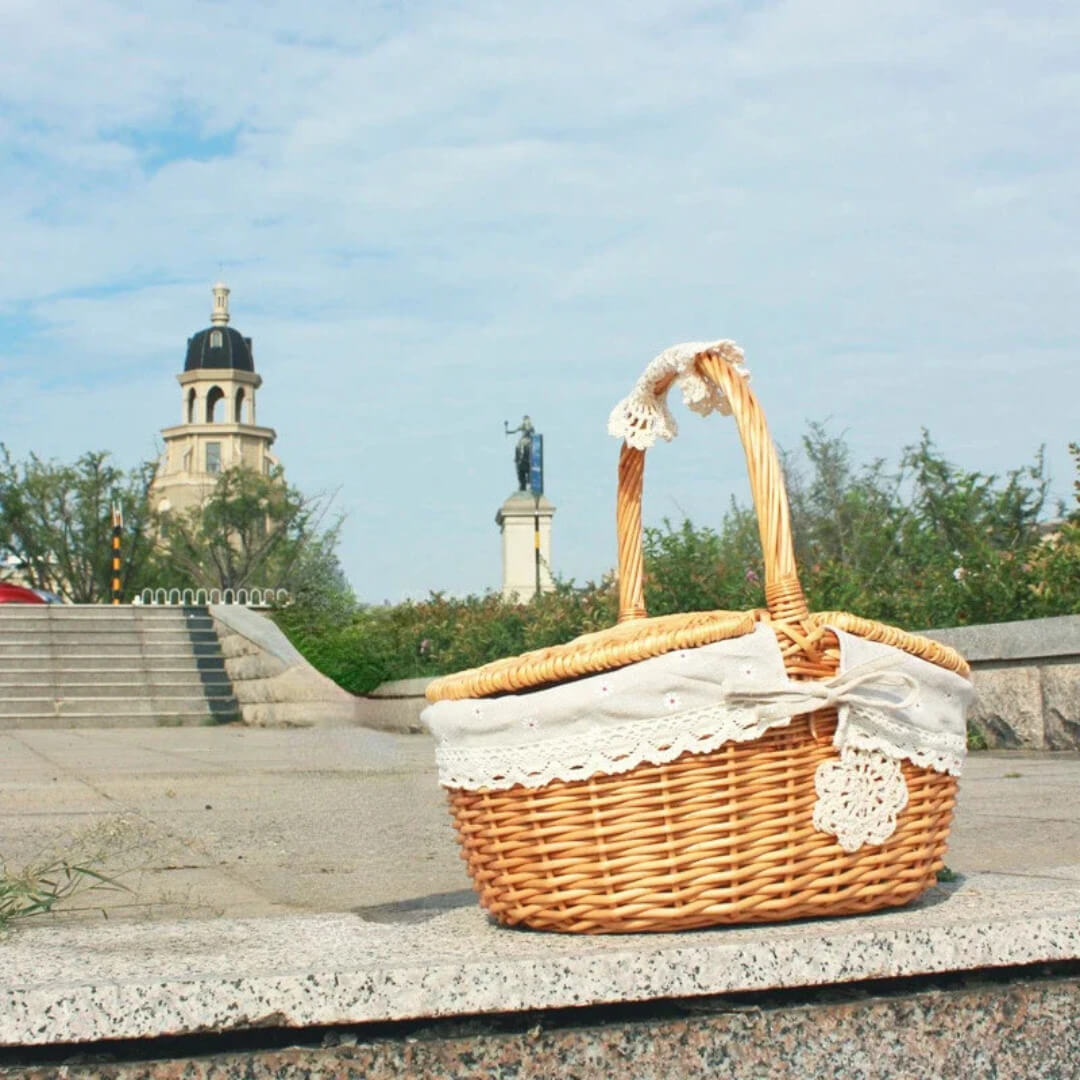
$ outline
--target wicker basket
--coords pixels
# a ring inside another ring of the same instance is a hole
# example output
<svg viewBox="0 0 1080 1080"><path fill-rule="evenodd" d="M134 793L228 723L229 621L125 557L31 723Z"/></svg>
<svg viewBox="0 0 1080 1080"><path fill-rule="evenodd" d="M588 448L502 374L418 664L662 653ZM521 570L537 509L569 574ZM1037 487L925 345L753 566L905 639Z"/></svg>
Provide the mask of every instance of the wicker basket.
<svg viewBox="0 0 1080 1080"><path fill-rule="evenodd" d="M714 925L867 912L909 902L934 882L941 867L955 802L956 776L902 762L909 798L888 841L849 852L812 823L817 767L839 755L833 744L837 710L829 708L800 716L750 742L730 742L709 753L687 753L666 764L642 764L625 773L504 790L449 790L449 802L465 861L483 905L502 923L556 931L603 932L667 931ZM649 619L644 608L641 504L644 451L623 444L618 471L617 518L620 609L618 626L568 643L436 680L427 691L431 702L521 693L624 667L648 658L742 636L764 621L774 630L789 680L827 680L838 671L839 645L831 627L883 643L966 677L968 666L957 653L935 642L847 613L809 613L796 572L787 499L779 463L758 403L727 349L712 347L694 355L696 372L721 391L736 421L744 447L764 554L766 611L703 612ZM673 376L665 375L653 388L665 394Z"/></svg>

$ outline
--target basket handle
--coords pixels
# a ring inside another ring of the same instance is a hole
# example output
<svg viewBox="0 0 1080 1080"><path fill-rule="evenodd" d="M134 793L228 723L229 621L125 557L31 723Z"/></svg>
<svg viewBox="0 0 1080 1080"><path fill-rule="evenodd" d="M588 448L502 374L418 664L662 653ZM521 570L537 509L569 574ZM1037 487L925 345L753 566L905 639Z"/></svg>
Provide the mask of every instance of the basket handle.
<svg viewBox="0 0 1080 1080"><path fill-rule="evenodd" d="M746 459L764 558L766 603L773 620L798 621L810 612L797 574L788 500L779 460L762 411L748 383L718 349L706 349L693 359L698 372L724 393L737 424ZM642 542L642 494L645 451L623 443L618 467L617 522L619 590L619 622L645 618L643 549ZM657 397L666 392L675 376L668 373L652 386Z"/></svg>

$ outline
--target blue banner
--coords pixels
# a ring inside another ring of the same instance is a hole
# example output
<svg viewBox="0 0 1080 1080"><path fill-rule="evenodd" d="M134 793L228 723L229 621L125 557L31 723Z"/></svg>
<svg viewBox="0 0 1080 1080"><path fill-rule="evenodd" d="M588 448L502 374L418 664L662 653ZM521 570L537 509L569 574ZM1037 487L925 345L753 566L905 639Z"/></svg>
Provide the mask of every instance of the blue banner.
<svg viewBox="0 0 1080 1080"><path fill-rule="evenodd" d="M544 487L543 464L543 435L534 433L531 442L530 469L530 491L535 496L543 495Z"/></svg>

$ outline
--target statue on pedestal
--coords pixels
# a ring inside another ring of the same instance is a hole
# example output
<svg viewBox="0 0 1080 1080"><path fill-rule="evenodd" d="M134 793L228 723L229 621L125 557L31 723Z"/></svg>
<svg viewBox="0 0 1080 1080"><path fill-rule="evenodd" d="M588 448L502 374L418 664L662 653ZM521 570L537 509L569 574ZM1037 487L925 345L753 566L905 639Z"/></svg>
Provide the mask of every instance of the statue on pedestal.
<svg viewBox="0 0 1080 1080"><path fill-rule="evenodd" d="M514 457L519 490L524 492L529 489L533 439L535 429L529 416L524 415L520 426L515 429L510 429L507 421L504 421L504 430L507 435L521 433L515 446Z"/></svg>

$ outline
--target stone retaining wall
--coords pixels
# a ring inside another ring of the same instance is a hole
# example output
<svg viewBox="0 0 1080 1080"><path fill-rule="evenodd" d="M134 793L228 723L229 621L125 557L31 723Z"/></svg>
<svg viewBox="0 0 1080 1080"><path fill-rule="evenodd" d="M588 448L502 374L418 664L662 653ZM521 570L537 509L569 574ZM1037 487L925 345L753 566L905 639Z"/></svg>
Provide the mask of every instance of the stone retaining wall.
<svg viewBox="0 0 1080 1080"><path fill-rule="evenodd" d="M357 712L358 722L375 729L405 733L419 733L425 731L419 717L426 704L425 691L432 678L413 678L382 683L369 695L357 699Z"/></svg>
<svg viewBox="0 0 1080 1080"><path fill-rule="evenodd" d="M1080 615L927 631L926 635L959 650L971 664L976 696L968 727L991 748L1067 750L1080 750Z"/></svg>
<svg viewBox="0 0 1080 1080"><path fill-rule="evenodd" d="M246 608L234 605L211 605L209 611L219 638L227 670L245 724L263 727L347 725L360 722L354 697L311 666L270 619Z"/></svg>

